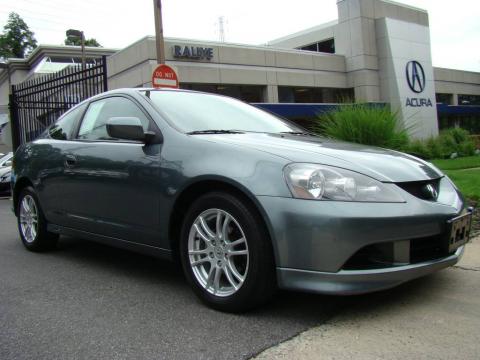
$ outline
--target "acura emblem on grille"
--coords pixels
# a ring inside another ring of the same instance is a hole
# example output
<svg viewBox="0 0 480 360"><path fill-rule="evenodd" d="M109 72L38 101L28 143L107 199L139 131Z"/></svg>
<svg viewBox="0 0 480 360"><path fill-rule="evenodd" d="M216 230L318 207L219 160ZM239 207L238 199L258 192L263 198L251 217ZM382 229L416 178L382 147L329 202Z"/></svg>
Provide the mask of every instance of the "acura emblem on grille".
<svg viewBox="0 0 480 360"><path fill-rule="evenodd" d="M438 193L435 187L431 184L428 184L424 186L424 191L429 195L431 199L436 199L438 195Z"/></svg>

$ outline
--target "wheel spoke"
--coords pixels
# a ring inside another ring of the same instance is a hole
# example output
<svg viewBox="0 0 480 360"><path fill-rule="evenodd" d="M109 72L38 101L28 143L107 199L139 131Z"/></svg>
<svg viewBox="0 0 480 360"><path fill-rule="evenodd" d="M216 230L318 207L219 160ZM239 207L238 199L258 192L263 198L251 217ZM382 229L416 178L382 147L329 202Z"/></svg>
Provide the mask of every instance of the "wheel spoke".
<svg viewBox="0 0 480 360"><path fill-rule="evenodd" d="M191 255L200 255L205 254L205 256L208 252L208 249L203 249L199 250L191 250L188 252L190 256Z"/></svg>
<svg viewBox="0 0 480 360"><path fill-rule="evenodd" d="M213 284L213 283L215 272L216 267L215 266L211 266L209 271L207 279L206 286L207 289L211 287Z"/></svg>
<svg viewBox="0 0 480 360"><path fill-rule="evenodd" d="M37 232L35 226L32 225L30 229L31 237L31 238L33 241L36 237Z"/></svg>
<svg viewBox="0 0 480 360"><path fill-rule="evenodd" d="M215 267L215 275L213 283L214 290L214 294L216 294L218 291L220 287L220 279L222 271L221 268Z"/></svg>
<svg viewBox="0 0 480 360"><path fill-rule="evenodd" d="M228 254L231 256L248 255L248 250L230 250L229 249Z"/></svg>
<svg viewBox="0 0 480 360"><path fill-rule="evenodd" d="M24 212L25 213L29 213L30 211L28 203L28 200L24 199L22 202L22 208Z"/></svg>
<svg viewBox="0 0 480 360"><path fill-rule="evenodd" d="M199 216L199 220L202 228L208 236L210 238L215 238L215 235L208 226L203 217L201 216Z"/></svg>
<svg viewBox="0 0 480 360"><path fill-rule="evenodd" d="M229 242L229 247L232 248L238 245L245 243L245 241L246 241L244 237L241 238L230 243Z"/></svg>
<svg viewBox="0 0 480 360"><path fill-rule="evenodd" d="M33 201L33 198L29 197L27 199L29 209L31 214L35 213L35 205Z"/></svg>
<svg viewBox="0 0 480 360"><path fill-rule="evenodd" d="M231 271L228 265L224 268L224 272L226 277L229 282L234 288L236 290L238 289L238 285L235 282L232 276Z"/></svg>
<svg viewBox="0 0 480 360"><path fill-rule="evenodd" d="M229 261L228 263L227 261L227 266L233 275L237 278L240 283L243 283L244 279L244 276L243 276L239 273L234 265Z"/></svg>
<svg viewBox="0 0 480 360"><path fill-rule="evenodd" d="M223 222L222 231L221 229L222 238L224 241L228 241L228 226L230 222L231 218L230 215L226 214L225 213L225 217Z"/></svg>
<svg viewBox="0 0 480 360"><path fill-rule="evenodd" d="M222 217L222 213L219 209L217 212L216 219L216 235L218 238L223 239L222 227L221 222Z"/></svg>
<svg viewBox="0 0 480 360"><path fill-rule="evenodd" d="M27 230L27 236L30 241L32 241L34 239L33 234L33 232L31 224L29 224Z"/></svg>
<svg viewBox="0 0 480 360"><path fill-rule="evenodd" d="M210 243L210 240L203 232L197 224L195 224L193 225L195 229L197 234L201 237L201 239L207 243Z"/></svg>
<svg viewBox="0 0 480 360"><path fill-rule="evenodd" d="M195 267L211 260L207 257L205 257L200 259L199 259L192 262L191 261L191 266L194 267Z"/></svg>

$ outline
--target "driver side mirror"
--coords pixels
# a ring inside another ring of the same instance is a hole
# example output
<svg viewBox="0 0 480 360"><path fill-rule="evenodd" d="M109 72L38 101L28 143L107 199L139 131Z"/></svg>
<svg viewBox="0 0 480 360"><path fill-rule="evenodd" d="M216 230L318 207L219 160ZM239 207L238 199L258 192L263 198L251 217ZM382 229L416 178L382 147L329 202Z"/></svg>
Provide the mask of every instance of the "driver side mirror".
<svg viewBox="0 0 480 360"><path fill-rule="evenodd" d="M8 167L12 166L12 162L13 161L9 160L4 163L4 167Z"/></svg>
<svg viewBox="0 0 480 360"><path fill-rule="evenodd" d="M113 138L135 141L139 141L146 142L149 137L149 132L145 133L142 126L140 119L135 117L112 117L107 120L106 128L108 135Z"/></svg>

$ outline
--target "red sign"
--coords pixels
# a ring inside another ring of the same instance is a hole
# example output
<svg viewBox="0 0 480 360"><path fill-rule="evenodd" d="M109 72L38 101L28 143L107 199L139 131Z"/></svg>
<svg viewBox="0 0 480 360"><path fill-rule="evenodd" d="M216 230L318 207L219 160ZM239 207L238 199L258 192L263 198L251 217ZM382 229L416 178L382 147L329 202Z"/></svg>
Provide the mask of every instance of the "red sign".
<svg viewBox="0 0 480 360"><path fill-rule="evenodd" d="M179 83L177 75L173 69L167 65L163 64L157 66L152 75L152 86L155 88L160 88L164 87L171 88L179 88Z"/></svg>

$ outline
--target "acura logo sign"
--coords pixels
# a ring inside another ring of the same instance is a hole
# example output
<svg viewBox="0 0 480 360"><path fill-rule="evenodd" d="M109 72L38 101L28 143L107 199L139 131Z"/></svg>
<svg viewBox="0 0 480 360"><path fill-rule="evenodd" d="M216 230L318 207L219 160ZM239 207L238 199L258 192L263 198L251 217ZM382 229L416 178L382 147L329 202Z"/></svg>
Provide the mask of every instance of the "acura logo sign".
<svg viewBox="0 0 480 360"><path fill-rule="evenodd" d="M418 61L409 61L406 66L406 77L409 87L412 91L416 93L420 93L424 91L426 81L425 80L425 73L423 68Z"/></svg>

